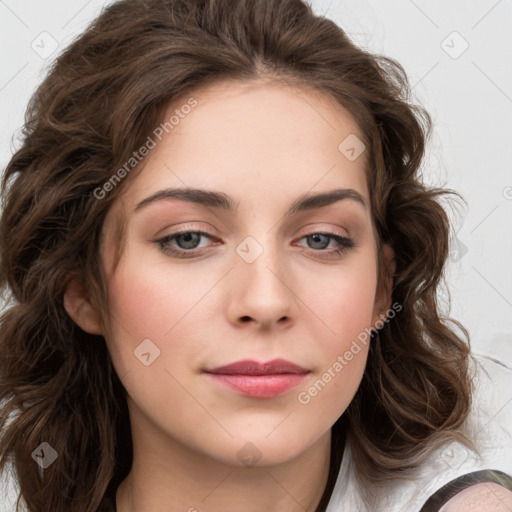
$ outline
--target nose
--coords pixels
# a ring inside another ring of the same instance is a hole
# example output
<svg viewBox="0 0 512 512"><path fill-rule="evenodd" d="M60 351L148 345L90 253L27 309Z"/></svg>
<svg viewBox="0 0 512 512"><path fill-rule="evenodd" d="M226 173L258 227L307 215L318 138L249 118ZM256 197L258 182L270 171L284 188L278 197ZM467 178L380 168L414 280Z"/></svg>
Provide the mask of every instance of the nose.
<svg viewBox="0 0 512 512"><path fill-rule="evenodd" d="M285 328L291 325L295 317L295 309L296 300L293 288L291 273L285 263L283 254L278 254L277 249L271 249L269 244L261 245L261 253L251 262L251 258L244 258L243 248L235 257L235 266L229 274L229 281L228 286L230 295L228 312L229 320L236 325L250 324L262 329ZM249 246L251 251L255 251L254 242Z"/></svg>

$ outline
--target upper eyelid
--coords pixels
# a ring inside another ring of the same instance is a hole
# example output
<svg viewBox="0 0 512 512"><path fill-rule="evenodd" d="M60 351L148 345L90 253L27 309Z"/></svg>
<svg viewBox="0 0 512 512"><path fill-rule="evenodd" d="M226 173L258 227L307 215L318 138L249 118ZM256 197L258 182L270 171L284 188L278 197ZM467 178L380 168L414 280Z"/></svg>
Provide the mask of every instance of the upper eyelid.
<svg viewBox="0 0 512 512"><path fill-rule="evenodd" d="M332 228L314 228L308 227L302 229L307 229L307 233L300 236L307 236L310 234L315 234L320 233L331 234L339 236L351 237L350 231L348 227L340 228L342 227ZM163 236L170 236L177 235L190 232L201 232L208 236L214 237L225 236L227 234L216 235L212 233L208 232L208 228L204 228L197 225L193 225L192 223L184 223L184 225L176 231ZM166 227L160 231L165 231L165 229L171 228L171 226ZM317 223L310 223L313 225L322 224L321 222Z"/></svg>

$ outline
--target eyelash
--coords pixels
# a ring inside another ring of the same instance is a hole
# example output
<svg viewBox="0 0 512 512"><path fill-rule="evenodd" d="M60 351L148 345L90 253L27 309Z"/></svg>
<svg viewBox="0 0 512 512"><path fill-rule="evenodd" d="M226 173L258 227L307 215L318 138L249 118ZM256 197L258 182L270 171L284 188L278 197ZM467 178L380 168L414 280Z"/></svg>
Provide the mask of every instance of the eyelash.
<svg viewBox="0 0 512 512"><path fill-rule="evenodd" d="M171 234L154 241L159 247L164 254L180 258L192 258L198 255L192 252L198 249L185 250L173 248L168 245L170 241L181 235L190 234L197 234L211 239L215 238L208 233L200 230L188 230ZM340 248L327 251L323 249L319 250L309 249L316 253L326 253L330 257L341 256L345 254L348 250L356 247L356 245L352 239L335 233L325 232L315 232L302 236L299 240L316 235L324 235L340 244Z"/></svg>

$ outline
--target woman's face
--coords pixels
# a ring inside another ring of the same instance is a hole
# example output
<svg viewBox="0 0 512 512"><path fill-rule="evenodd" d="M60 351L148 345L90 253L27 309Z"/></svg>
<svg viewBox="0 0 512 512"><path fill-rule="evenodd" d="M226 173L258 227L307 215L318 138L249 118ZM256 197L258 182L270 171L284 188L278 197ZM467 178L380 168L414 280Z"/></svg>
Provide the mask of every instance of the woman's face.
<svg viewBox="0 0 512 512"><path fill-rule="evenodd" d="M165 121L178 111L171 128L150 134L154 141L140 173L133 176L107 217L102 255L108 280L112 332L107 341L116 370L127 391L133 432L147 439L159 439L188 450L231 465L280 463L297 456L325 435L348 406L362 378L368 350L368 331L390 304L386 297L377 297L377 249L364 170L365 160L359 129L348 113L325 96L276 84L225 81L193 94L196 103L185 97L166 112ZM122 210L126 218L126 238L121 261L113 272L115 220ZM278 359L286 360L301 369L282 364L266 367L262 364ZM249 360L262 366L243 364L225 370L220 367ZM326 193L317 200L304 199ZM180 108L193 103L195 108Z"/></svg>

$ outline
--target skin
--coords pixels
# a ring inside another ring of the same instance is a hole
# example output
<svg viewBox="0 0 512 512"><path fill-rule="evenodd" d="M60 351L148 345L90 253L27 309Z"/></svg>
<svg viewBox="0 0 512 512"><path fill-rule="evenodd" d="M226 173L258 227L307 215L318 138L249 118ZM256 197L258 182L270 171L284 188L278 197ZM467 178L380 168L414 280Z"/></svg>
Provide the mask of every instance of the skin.
<svg viewBox="0 0 512 512"><path fill-rule="evenodd" d="M495 483L481 483L468 488L460 492L450 500L441 508L439 512L510 512L512 509L512 491L509 490Z"/></svg>
<svg viewBox="0 0 512 512"><path fill-rule="evenodd" d="M318 209L286 215L289 206L301 196L343 188L356 190L369 203L364 154L351 162L337 147L351 133L363 138L352 116L325 94L258 80L245 83L226 81L193 93L198 105L147 156L142 171L132 177L107 216L101 252L109 287L109 314L114 326L108 336L81 284L71 280L64 300L67 311L85 331L105 335L114 366L127 391L134 450L133 468L117 492L117 511L130 512L130 483L136 510L197 511L221 512L279 510L283 512L314 511L326 485L332 425L351 402L363 375L369 345L360 344L360 350L307 404L299 403L298 394L308 390L343 355L362 332L375 326L391 306L390 293L377 293L378 251L371 210L348 198ZM240 395L213 382L202 370L244 359L264 362L276 358L284 358L311 371L300 385L278 397L262 399ZM174 199L159 200L135 211L136 204L160 190L178 186L220 191L239 204L235 213ZM166 245L195 254L189 259L165 254L155 240L182 230L208 232L208 237L197 238L197 249L178 237ZM126 240L119 266L113 272L115 219L121 212L126 216ZM143 365L133 352L147 338L161 351L149 366ZM256 249L241 243L250 235L264 251L250 264L236 251L237 247ZM340 244L331 235L316 241L310 237L316 233L332 233L348 237L356 245L337 255ZM382 254L389 272L393 272L393 251L385 245ZM174 103L164 117L168 118L187 98ZM242 456L249 454L258 462L251 467Z"/></svg>

